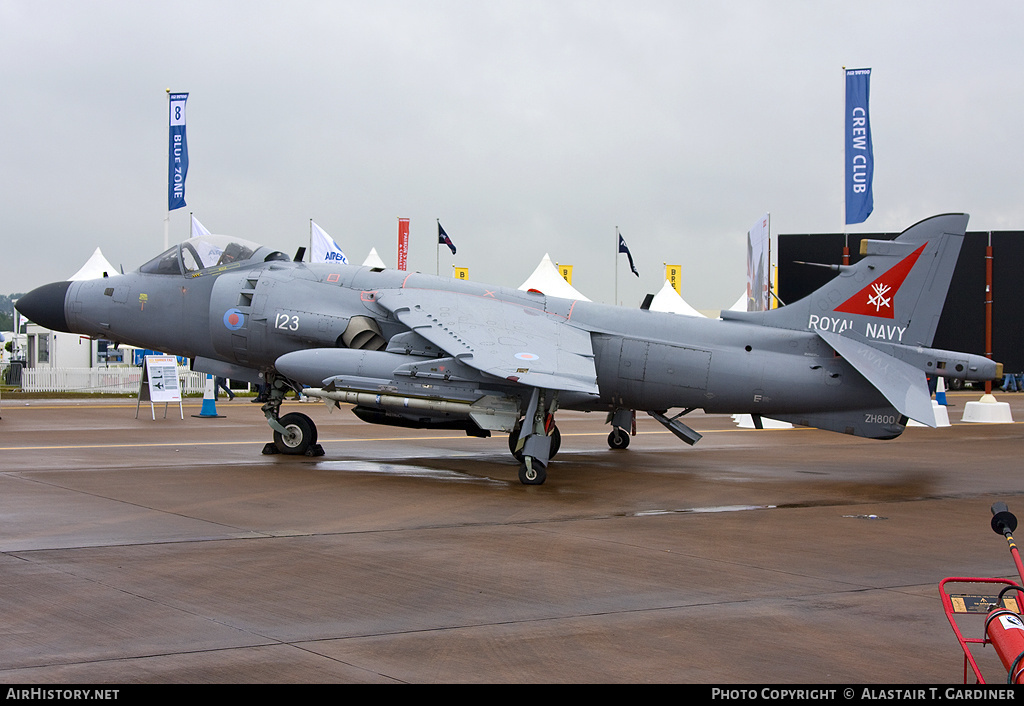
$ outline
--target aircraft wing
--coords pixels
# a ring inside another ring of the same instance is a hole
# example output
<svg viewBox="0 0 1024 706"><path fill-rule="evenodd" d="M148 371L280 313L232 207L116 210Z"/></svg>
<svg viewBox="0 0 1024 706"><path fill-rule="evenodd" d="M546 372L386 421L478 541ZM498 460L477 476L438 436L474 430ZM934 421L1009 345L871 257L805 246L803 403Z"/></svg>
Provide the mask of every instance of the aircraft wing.
<svg viewBox="0 0 1024 706"><path fill-rule="evenodd" d="M924 373L919 369L864 343L829 332L818 330L818 335L825 341L883 394L890 404L905 416L931 427L936 427L936 421Z"/></svg>
<svg viewBox="0 0 1024 706"><path fill-rule="evenodd" d="M569 324L564 317L552 315L540 309L477 295L416 289L380 291L375 300L412 330L465 364L487 374L531 387L598 394L597 378L590 333Z"/></svg>

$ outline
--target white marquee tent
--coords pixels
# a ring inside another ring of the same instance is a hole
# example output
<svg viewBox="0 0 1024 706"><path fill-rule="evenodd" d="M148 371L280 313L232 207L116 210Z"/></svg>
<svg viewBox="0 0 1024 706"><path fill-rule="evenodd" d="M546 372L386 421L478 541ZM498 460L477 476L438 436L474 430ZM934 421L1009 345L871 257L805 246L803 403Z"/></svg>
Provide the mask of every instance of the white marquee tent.
<svg viewBox="0 0 1024 706"><path fill-rule="evenodd" d="M534 289L547 295L585 301L591 301L568 283L559 273L547 253L543 258L535 270L518 289L524 291Z"/></svg>
<svg viewBox="0 0 1024 706"><path fill-rule="evenodd" d="M704 317L701 313L693 307L680 296L672 286L670 281L666 280L664 285L657 295L653 299L649 310L656 311L674 313L687 316Z"/></svg>
<svg viewBox="0 0 1024 706"><path fill-rule="evenodd" d="M109 276L119 275L119 271L103 256L99 247L97 247L93 254L79 270L68 279L71 281L83 281L103 277L105 272Z"/></svg>
<svg viewBox="0 0 1024 706"><path fill-rule="evenodd" d="M370 252L362 264L362 266L374 268L386 269L386 265L380 257L375 248L371 248Z"/></svg>

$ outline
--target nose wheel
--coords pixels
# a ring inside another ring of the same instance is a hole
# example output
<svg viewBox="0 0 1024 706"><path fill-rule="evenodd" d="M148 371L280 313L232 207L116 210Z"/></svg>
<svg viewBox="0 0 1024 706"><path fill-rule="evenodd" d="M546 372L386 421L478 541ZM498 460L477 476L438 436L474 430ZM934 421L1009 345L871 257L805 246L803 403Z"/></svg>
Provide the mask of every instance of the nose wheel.
<svg viewBox="0 0 1024 706"><path fill-rule="evenodd" d="M317 443L317 430L315 424L308 416L298 413L289 413L278 419L278 423L286 430L282 432L275 429L273 433L274 445L280 453L288 455L315 455L309 453L311 449L320 447ZM320 454L324 453L320 448Z"/></svg>
<svg viewBox="0 0 1024 706"><path fill-rule="evenodd" d="M317 429L315 424L306 414L292 413L279 416L280 408L287 392L293 388L283 377L275 376L272 380L268 379L268 400L262 409L269 425L273 431L273 442L265 445L262 453L266 455L277 454L315 456L321 456L325 453L321 445L317 444Z"/></svg>

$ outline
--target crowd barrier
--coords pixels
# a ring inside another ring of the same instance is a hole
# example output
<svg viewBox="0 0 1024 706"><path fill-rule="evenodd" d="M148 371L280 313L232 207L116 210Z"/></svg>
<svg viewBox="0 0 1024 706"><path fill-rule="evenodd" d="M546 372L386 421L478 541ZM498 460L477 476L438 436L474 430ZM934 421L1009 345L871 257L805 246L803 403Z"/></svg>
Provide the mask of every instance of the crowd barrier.
<svg viewBox="0 0 1024 706"><path fill-rule="evenodd" d="M21 371L21 389L26 392L45 392L138 393L142 372L141 367L112 367L110 368L27 368ZM203 394L206 380L206 374L192 371L185 367L178 367L179 384L182 394Z"/></svg>

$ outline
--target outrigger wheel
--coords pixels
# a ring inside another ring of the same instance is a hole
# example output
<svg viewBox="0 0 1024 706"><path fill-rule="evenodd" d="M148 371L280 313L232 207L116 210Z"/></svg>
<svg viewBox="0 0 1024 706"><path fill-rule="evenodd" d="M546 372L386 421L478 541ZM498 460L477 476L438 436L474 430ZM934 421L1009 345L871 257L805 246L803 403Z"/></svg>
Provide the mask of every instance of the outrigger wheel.
<svg viewBox="0 0 1024 706"><path fill-rule="evenodd" d="M626 449L629 445L630 441L630 435L626 430L619 428L614 428L612 432L608 436L608 444L611 449L618 450Z"/></svg>

